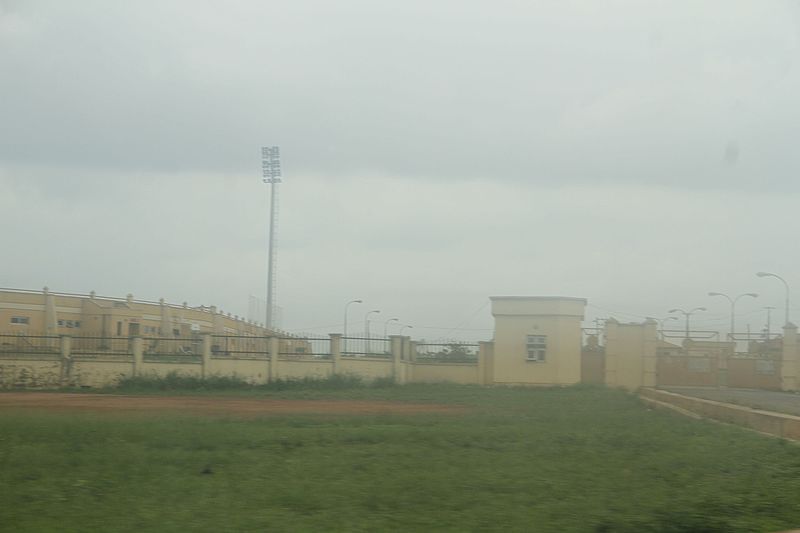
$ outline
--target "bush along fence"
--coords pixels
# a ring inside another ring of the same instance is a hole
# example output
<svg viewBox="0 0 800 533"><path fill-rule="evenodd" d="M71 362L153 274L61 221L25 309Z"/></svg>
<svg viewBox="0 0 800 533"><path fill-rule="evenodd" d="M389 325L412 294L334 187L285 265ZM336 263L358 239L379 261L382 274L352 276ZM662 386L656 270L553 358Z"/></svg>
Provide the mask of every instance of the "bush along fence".
<svg viewBox="0 0 800 533"><path fill-rule="evenodd" d="M123 378L176 375L205 379L213 377L234 377L253 384L292 380L325 379L335 375L352 376L367 381L392 379L396 383L419 382L446 382L481 384L491 383L492 343L466 344L418 344L403 336L384 338L345 338L338 334L320 337L256 336L199 334L187 338L46 336L24 335L0 335L0 388L97 387L113 386Z"/></svg>

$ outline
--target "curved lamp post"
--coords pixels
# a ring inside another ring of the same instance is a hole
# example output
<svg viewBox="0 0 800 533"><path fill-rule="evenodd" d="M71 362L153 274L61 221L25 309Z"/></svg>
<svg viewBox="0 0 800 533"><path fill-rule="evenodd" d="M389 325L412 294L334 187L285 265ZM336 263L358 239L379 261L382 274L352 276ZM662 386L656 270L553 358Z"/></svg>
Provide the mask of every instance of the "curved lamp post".
<svg viewBox="0 0 800 533"><path fill-rule="evenodd" d="M774 307L770 306L766 306L762 309L765 309L767 311L766 315L766 337L767 341L769 340L771 332L771 310L775 309Z"/></svg>
<svg viewBox="0 0 800 533"><path fill-rule="evenodd" d="M371 340L369 324L370 324L369 318L371 314L379 314L381 310L373 310L366 313L365 318L365 330L366 344L366 348L365 352L369 355L371 348Z"/></svg>
<svg viewBox="0 0 800 533"><path fill-rule="evenodd" d="M708 310L704 307L698 307L688 311L679 308L671 309L668 313L673 313L677 312L682 313L685 317L685 334L687 339L690 338L690 332L689 319L691 315L699 311L704 311Z"/></svg>
<svg viewBox="0 0 800 533"><path fill-rule="evenodd" d="M409 325L403 325L400 330L399 335L402 335L405 329L413 329L413 326Z"/></svg>
<svg viewBox="0 0 800 533"><path fill-rule="evenodd" d="M355 299L350 301L345 305L344 310L344 330L343 335L344 339L343 343L342 351L346 353L347 338L348 334L347 330L348 314L348 307L352 304L356 303L360 304L364 302L360 299Z"/></svg>
<svg viewBox="0 0 800 533"><path fill-rule="evenodd" d="M391 318L387 320L386 320L384 324L384 330L383 337L387 339L388 328L388 324L391 322L399 322L399 318Z"/></svg>
<svg viewBox="0 0 800 533"><path fill-rule="evenodd" d="M773 273L763 272L758 272L755 274L759 277L773 277L778 279L784 284L785 290L785 323L788 324L790 323L789 311L790 307L790 291L789 286L785 279L778 275Z"/></svg>
<svg viewBox="0 0 800 533"><path fill-rule="evenodd" d="M723 293L713 292L709 292L707 296L720 296L726 298L729 302L731 307L730 316L730 332L729 337L731 341L735 341L734 337L735 327L735 310L736 302L742 297L747 296L755 298L758 297L758 293L744 293L737 296L733 298Z"/></svg>
<svg viewBox="0 0 800 533"><path fill-rule="evenodd" d="M663 332L665 328L664 326L664 322L670 320L678 320L678 317L674 316L669 316L667 317L662 318L650 317L645 317L647 318L655 320L659 325L660 330L662 339L664 338L664 334Z"/></svg>

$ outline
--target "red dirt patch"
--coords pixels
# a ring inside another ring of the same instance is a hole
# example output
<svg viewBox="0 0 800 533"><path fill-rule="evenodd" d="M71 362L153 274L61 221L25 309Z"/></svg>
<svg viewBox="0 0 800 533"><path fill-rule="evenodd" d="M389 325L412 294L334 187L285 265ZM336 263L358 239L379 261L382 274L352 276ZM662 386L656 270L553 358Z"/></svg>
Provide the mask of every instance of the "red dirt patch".
<svg viewBox="0 0 800 533"><path fill-rule="evenodd" d="M119 412L144 412L156 414L166 411L200 414L251 416L268 415L314 414L370 415L379 414L425 414L429 413L456 414L465 412L464 407L435 404L419 404L383 401L339 400L295 400L198 396L134 396L72 393L0 393L0 409L10 409L27 408L66 411Z"/></svg>

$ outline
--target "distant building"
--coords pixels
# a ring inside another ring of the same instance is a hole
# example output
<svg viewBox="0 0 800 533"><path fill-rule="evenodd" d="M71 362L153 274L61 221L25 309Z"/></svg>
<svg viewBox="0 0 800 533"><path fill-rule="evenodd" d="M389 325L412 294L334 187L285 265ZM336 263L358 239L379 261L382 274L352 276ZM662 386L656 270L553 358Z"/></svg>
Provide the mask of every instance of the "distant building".
<svg viewBox="0 0 800 533"><path fill-rule="evenodd" d="M54 293L45 288L42 292L0 288L0 333L6 334L91 336L98 337L189 337L202 333L237 335L269 335L268 331L259 325L237 316L225 315L212 306L193 307L169 304L163 301L157 302L136 301L131 294L124 298L102 297L92 294L86 295Z"/></svg>

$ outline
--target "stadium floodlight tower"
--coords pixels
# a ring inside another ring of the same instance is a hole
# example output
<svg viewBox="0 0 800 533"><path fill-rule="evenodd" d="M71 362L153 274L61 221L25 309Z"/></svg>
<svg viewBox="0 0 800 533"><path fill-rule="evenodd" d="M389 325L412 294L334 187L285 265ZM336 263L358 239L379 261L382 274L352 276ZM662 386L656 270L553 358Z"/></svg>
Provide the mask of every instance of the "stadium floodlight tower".
<svg viewBox="0 0 800 533"><path fill-rule="evenodd" d="M277 222L277 185L282 182L279 146L262 147L262 182L270 185L270 212L268 244L267 300L266 305L266 316L265 327L270 331L274 330L274 295L276 275L275 238Z"/></svg>

